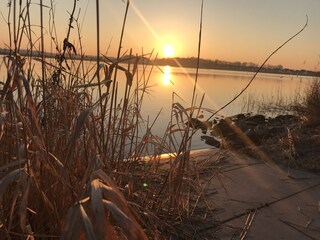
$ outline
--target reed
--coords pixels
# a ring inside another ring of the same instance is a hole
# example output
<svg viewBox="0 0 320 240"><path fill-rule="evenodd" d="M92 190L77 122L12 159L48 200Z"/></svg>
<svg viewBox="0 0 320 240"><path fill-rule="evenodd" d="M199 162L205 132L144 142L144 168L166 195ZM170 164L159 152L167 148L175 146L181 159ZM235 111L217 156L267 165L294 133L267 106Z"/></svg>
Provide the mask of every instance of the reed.
<svg viewBox="0 0 320 240"><path fill-rule="evenodd" d="M250 93L243 95L241 101L238 103L241 109L241 113L245 113L264 114L267 116L272 117L280 115L289 114L297 115L299 111L299 106L301 106L304 101L304 97L306 94L303 89L300 84L295 90L294 96L288 97L283 92L281 87L277 87L271 96L263 97Z"/></svg>
<svg viewBox="0 0 320 240"><path fill-rule="evenodd" d="M320 123L320 94L320 80L317 78L312 81L306 89L305 92L303 100L302 100L299 108L298 108L304 115L308 126L318 126Z"/></svg>
<svg viewBox="0 0 320 240"><path fill-rule="evenodd" d="M190 172L190 159L191 127L189 119L200 114L196 107L196 97L194 89L191 107L184 107L173 97L172 119L163 138L153 135L152 130L157 119L146 120L141 117L142 107L145 97L150 91L149 81L153 67L150 63L155 56L151 53L138 55L121 53L123 35L130 2L127 1L117 59L112 61L105 56L100 55L100 39L99 0L96 1L97 9L97 60L95 64L85 63L81 40L80 14L76 16L77 4L75 0L69 18L67 34L60 43L56 31L54 15L54 3L50 1L50 10L46 9L41 0L39 4L40 18L40 36L36 35L32 28L30 1L21 1L11 0L8 7L9 55L2 57L7 76L1 84L0 97L0 153L2 157L0 161L0 236L9 239L24 238L103 239L106 235L112 239L124 238L135 239L158 238L175 231L167 222L193 215L195 206L190 201L191 193L198 194L196 181L191 181L194 177ZM51 42L45 42L43 16L46 10L50 13L49 33ZM169 165L164 166L157 161L162 152L175 152ZM55 61L48 60L45 55L45 44L53 46L57 54ZM22 46L28 46L29 56L23 57L19 54ZM78 35L78 45L72 44L71 34L75 30ZM146 155L150 155L151 161L145 162L140 160ZM80 61L73 57L80 53ZM34 57L33 52L38 52L40 57ZM200 57L201 35L200 30L199 51ZM40 48L35 44L40 38Z"/></svg>

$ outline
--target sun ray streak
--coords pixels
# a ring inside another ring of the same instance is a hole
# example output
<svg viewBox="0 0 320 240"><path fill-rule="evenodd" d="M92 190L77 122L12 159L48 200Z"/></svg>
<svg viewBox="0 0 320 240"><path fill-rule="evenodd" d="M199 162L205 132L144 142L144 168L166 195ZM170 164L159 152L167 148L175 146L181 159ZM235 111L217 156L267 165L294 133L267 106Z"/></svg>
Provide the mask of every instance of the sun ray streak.
<svg viewBox="0 0 320 240"><path fill-rule="evenodd" d="M142 21L145 25L150 31L158 41L162 42L161 38L159 36L152 27L142 14L138 8L136 6L134 2L135 1L131 1L131 6L134 11Z"/></svg>

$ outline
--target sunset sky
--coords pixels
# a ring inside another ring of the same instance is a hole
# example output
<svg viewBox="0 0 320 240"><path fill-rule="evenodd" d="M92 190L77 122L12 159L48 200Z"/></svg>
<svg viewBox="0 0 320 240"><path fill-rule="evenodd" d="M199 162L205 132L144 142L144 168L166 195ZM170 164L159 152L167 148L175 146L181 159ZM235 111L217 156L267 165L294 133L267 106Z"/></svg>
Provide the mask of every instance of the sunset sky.
<svg viewBox="0 0 320 240"><path fill-rule="evenodd" d="M286 67L298 69L320 70L319 62L320 58L320 0L314 0L219 0L204 0L203 33L201 58L247 62L262 63L266 57L282 43L302 28L308 15L309 23L304 32L287 45L270 60L269 64L276 65L280 64ZM163 58L163 50L166 45L172 46L169 50L174 56L185 57L197 56L201 0L131 0L123 44L123 51L132 48L134 53L149 52L154 49ZM119 0L104 0L100 2L101 46L101 52L105 54L110 43L108 55L115 56L117 51L122 22L127 1ZM83 28L81 33L84 50L87 54L96 54L96 28L95 1L91 0L78 0L76 14L77 16L80 8L79 22ZM73 4L73 0L54 0L56 24L59 42L62 42L66 35L68 20ZM8 41L8 32L5 20L8 13L7 0L0 0L0 12L4 16L0 18L0 47L4 48ZM32 18L36 34L39 24L39 5L33 4L32 9ZM74 27L69 40L79 48L77 31ZM46 29L49 29L48 21L49 15L49 10L44 8ZM43 0L44 4L50 6L50 0ZM46 42L47 50L50 50L50 43ZM49 39L48 31L45 38ZM34 0L33 3L37 3L41 1Z"/></svg>

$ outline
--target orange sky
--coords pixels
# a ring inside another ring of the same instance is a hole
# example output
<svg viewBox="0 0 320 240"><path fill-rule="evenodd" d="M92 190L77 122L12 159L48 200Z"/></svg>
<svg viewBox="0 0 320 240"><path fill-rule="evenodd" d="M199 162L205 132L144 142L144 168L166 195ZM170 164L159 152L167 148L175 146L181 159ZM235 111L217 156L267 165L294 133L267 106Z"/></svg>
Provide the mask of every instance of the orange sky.
<svg viewBox="0 0 320 240"><path fill-rule="evenodd" d="M248 0L243 1L233 0L204 0L203 36L201 58L260 63L275 49L303 26L308 14L309 24L305 31L282 49L270 60L269 64L276 65L280 64L286 67L300 69L320 70L318 65L320 50L320 16L319 12L320 6L320 0L270 0L266 1ZM169 44L173 45L175 56L188 57L197 55L200 12L201 0L131 0L123 44L123 51L133 48L134 53L149 52L155 49L162 58L163 46ZM101 46L101 52L105 53L109 49L108 55L116 55L126 3L126 1L118 0L104 0L100 2ZM76 16L79 16L79 23L81 27L81 37L84 50L87 54L96 54L96 24L95 1L79 0L77 4ZM54 0L55 20L59 42L61 43L66 35L69 15L72 9L73 1L69 0ZM39 36L39 5L33 4L31 8L32 18L35 33L34 40ZM8 44L8 32L5 20L0 18L0 48ZM50 37L49 30L49 8L44 8L47 45L47 50L54 49L49 42ZM79 36L75 24L70 36L70 41L79 47L78 40ZM0 11L6 20L8 12L7 1L0 1ZM50 0L43 0L44 4L50 6Z"/></svg>

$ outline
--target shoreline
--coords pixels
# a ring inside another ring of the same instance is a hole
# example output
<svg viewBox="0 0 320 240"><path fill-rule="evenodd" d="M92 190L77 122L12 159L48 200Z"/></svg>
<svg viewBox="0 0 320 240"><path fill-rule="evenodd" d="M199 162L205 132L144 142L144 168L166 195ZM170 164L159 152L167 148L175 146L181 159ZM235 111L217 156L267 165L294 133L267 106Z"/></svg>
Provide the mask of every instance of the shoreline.
<svg viewBox="0 0 320 240"><path fill-rule="evenodd" d="M204 59L200 59L199 69L214 70L223 70L230 71L249 72L254 73L258 71L259 68L258 65L254 66L240 66L232 65L237 63L223 61ZM182 67L187 68L196 69L196 58L192 57L193 58L165 58L153 60L150 60L142 57L145 64L149 65L153 64L157 66L163 66ZM268 68L264 67L258 72L263 73L271 74L288 75L299 76L320 77L320 71L315 71L303 69L298 70L296 69L290 69L281 67L275 68L277 67ZM68 57L66 54L66 59L80 60L93 62L97 61L97 57L93 55L86 55L82 56L78 55L72 55L72 57ZM41 58L41 54L35 50L31 56L28 50L20 50L19 54L22 56L27 57ZM116 62L116 58L112 57L100 57L99 61L107 63L111 62L109 60ZM57 57L58 53L53 53L45 52L43 57L52 59ZM11 52L7 49L0 48L0 55L7 55ZM122 62L127 62L126 57L131 58L126 55ZM215 61L221 62L221 64L216 64Z"/></svg>

